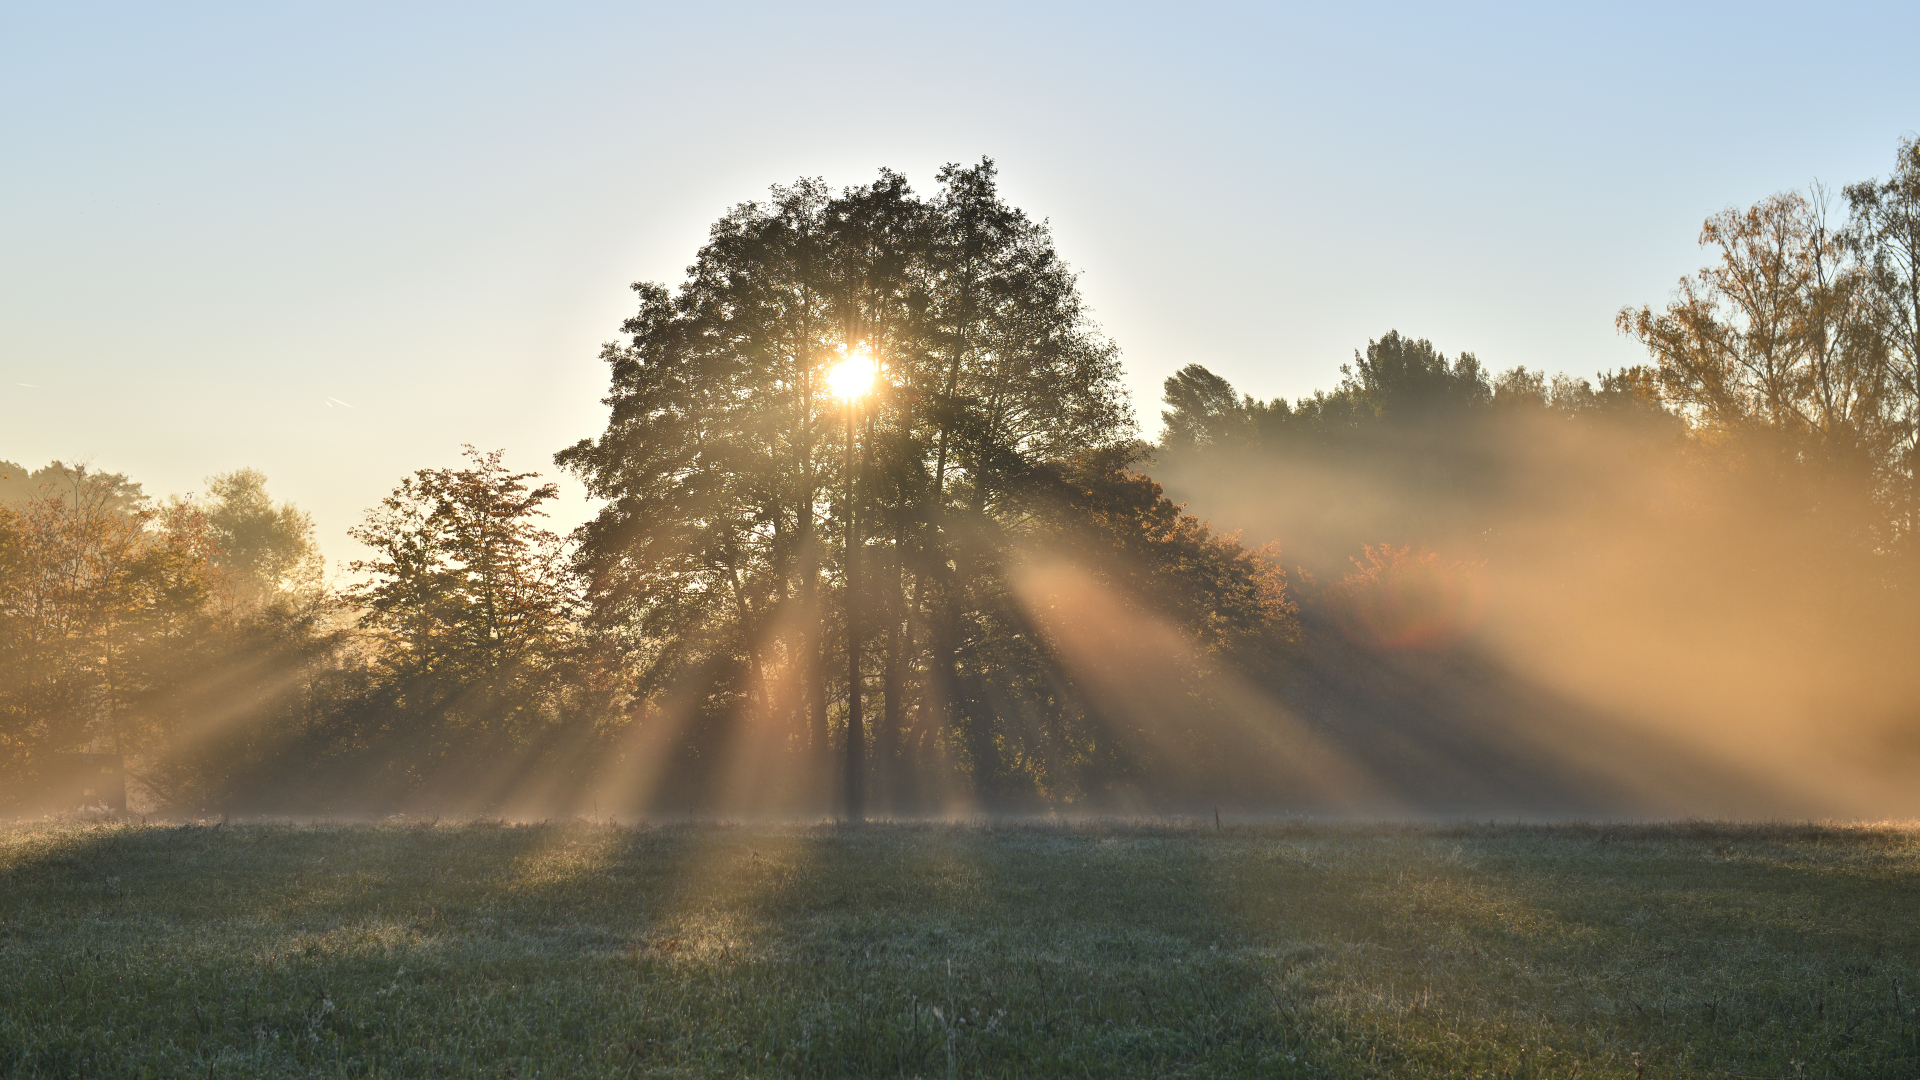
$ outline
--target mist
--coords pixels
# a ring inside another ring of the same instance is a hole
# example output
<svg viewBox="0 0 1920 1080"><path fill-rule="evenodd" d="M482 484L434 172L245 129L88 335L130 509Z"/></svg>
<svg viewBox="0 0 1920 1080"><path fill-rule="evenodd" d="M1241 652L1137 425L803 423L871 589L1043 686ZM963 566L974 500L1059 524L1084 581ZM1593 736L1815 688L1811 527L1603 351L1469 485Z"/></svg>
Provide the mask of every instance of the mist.
<svg viewBox="0 0 1920 1080"><path fill-rule="evenodd" d="M1398 797L1375 810L1652 817L1911 817L1920 811L1920 686L1913 657L1920 638L1907 562L1886 553L1871 478L1849 461L1821 461L1767 436L1733 437L1691 431L1674 415L1629 401L1548 401L1544 395L1491 401L1470 418L1457 413L1386 424L1370 438L1277 440L1265 448L1227 441L1162 450L1153 471L1185 509L1255 545L1274 542L1302 578L1309 641L1280 692L1368 771L1376 790ZM1368 548L1406 551L1411 573L1369 575Z"/></svg>

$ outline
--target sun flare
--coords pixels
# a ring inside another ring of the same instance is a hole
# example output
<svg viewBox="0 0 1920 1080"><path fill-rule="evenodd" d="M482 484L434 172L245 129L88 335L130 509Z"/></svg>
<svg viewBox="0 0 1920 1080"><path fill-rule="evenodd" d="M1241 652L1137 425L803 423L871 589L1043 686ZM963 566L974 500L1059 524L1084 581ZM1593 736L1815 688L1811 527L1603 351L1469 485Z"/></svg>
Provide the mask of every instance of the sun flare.
<svg viewBox="0 0 1920 1080"><path fill-rule="evenodd" d="M873 358L863 349L856 348L830 370L828 380L835 395L850 402L866 395L871 389L877 373L877 367Z"/></svg>

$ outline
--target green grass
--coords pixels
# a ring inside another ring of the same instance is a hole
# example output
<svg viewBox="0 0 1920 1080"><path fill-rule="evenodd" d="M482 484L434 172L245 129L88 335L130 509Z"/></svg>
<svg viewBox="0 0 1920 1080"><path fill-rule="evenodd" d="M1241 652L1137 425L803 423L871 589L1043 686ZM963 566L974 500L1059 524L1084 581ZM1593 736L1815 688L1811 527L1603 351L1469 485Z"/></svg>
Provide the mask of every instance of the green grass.
<svg viewBox="0 0 1920 1080"><path fill-rule="evenodd" d="M1914 1077L1920 1067L1920 832L1900 828L1689 826L964 827L960 826L630 828L576 823L533 826L237 826L28 825L0 827L0 1076L983 1076Z"/></svg>

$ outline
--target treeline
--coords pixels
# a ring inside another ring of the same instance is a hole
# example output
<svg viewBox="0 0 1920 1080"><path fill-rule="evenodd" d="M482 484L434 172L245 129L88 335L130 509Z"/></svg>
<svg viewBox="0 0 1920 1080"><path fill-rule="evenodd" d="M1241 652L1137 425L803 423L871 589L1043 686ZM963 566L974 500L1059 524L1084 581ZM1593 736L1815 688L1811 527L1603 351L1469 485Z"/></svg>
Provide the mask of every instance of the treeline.
<svg viewBox="0 0 1920 1080"><path fill-rule="evenodd" d="M1913 719L1915 468L1920 149L1906 141L1891 179L1846 188L1843 220L1830 227L1824 193L1782 196L1710 219L1701 238L1716 258L1664 307L1623 310L1618 325L1648 347L1648 363L1589 382L1520 368L1501 373L1392 332L1357 352L1339 387L1296 402L1253 400L1196 364L1167 380L1162 443L1139 442L1119 382L1118 352L1094 327L1046 227L1001 199L992 162L945 168L927 196L893 173L842 191L806 180L723 217L677 289L637 284L638 311L603 355L611 373L607 430L556 455L602 505L595 519L564 540L539 523L555 489L471 448L465 467L415 472L352 533L370 550L346 590L321 587L308 522L247 471L213 479L204 498L154 502L124 478L59 467L9 483L0 516L0 799L26 810L39 762L76 749L124 753L144 804L173 811L874 812L1268 806L1621 808L1695 806L1669 788L1778 794L1767 753L1793 755L1810 790L1855 746L1897 774ZM1166 497L1160 482L1224 528L1224 536Z"/></svg>
<svg viewBox="0 0 1920 1080"><path fill-rule="evenodd" d="M577 586L559 538L538 527L539 506L554 492L502 467L499 454L468 450L468 468L421 470L405 480L352 532L375 556L351 565L362 583L338 591L324 585L310 518L269 498L262 474L247 469L209 479L206 496L156 502L125 477L55 463L34 472L0 462L0 725L0 809L45 810L69 753L119 754L134 804L169 812L370 812L416 808L497 809L509 793L534 806L528 782L579 781L594 738L621 718L615 659L598 651L578 620Z"/></svg>
<svg viewBox="0 0 1920 1080"><path fill-rule="evenodd" d="M310 519L290 505L272 503L260 473L246 469L210 479L205 498L153 500L125 476L54 463L35 472L0 461L0 809L32 809L55 755L79 751L117 754L138 762L141 791L149 804L192 807L233 792L223 788L258 761L235 751L269 733L297 730L323 710L332 695L325 683L349 651L350 626L323 584Z"/></svg>
<svg viewBox="0 0 1920 1080"><path fill-rule="evenodd" d="M1920 434L1920 144L1905 141L1891 178L1848 186L1839 200L1816 188L1711 216L1699 236L1710 263L1683 281L1667 304L1623 308L1616 326L1647 348L1647 363L1586 380L1518 368L1502 372L1392 332L1357 352L1337 388L1297 401L1251 399L1198 365L1168 379L1165 435L1152 470L1178 496L1251 539L1284 542L1307 629L1284 691L1392 789L1426 805L1471 805L1474 789L1505 789L1541 808L1659 808L1668 812L1909 812L1920 747L1920 500L1915 441Z"/></svg>
<svg viewBox="0 0 1920 1080"><path fill-rule="evenodd" d="M1466 352L1449 359L1429 342L1390 333L1355 355L1338 387L1295 402L1255 400L1196 364L1166 381L1165 429L1155 474L1223 520L1286 540L1290 559L1320 572L1339 572L1364 544L1384 540L1437 545L1460 557L1510 562L1521 550L1550 544L1614 549L1630 533L1649 546L1688 530L1698 544L1714 535L1722 560L1788 559L1796 577L1830 571L1889 592L1911 590L1920 552L1920 202L1920 143L1903 142L1893 178L1846 187L1843 219L1825 191L1784 194L1710 217L1699 236L1711 264L1682 282L1669 304L1621 309L1616 326L1646 347L1649 363L1587 380L1518 368L1496 374Z"/></svg>

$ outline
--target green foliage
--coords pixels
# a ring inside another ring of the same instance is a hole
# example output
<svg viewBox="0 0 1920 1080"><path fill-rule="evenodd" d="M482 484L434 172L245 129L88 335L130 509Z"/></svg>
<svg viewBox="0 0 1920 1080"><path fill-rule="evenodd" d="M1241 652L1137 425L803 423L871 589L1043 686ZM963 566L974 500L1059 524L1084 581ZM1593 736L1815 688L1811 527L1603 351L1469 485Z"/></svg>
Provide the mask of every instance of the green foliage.
<svg viewBox="0 0 1920 1080"><path fill-rule="evenodd" d="M1189 364L1164 382L1164 400L1169 407L1161 413L1163 427L1161 447L1172 452L1187 452L1213 444L1241 445L1258 438L1258 422L1266 413L1266 407L1248 395L1241 398L1227 381L1198 364Z"/></svg>
<svg viewBox="0 0 1920 1080"><path fill-rule="evenodd" d="M1622 309L1616 324L1648 347L1648 364L1586 380L1518 366L1502 373L1393 330L1354 353L1337 386L1295 401L1254 399L1196 363L1168 378L1161 445L1136 442L1114 347L1093 324L1045 223L1004 202L993 162L943 168L929 196L892 171L844 191L805 179L724 215L676 288L641 282L623 340L606 346L608 427L555 456L602 505L568 543L539 525L556 488L469 447L467 468L416 471L350 533L373 550L343 593L325 589L311 521L247 468L210 478L205 499L153 501L125 476L54 463L35 472L0 461L0 800L19 806L40 758L63 751L124 751L147 803L173 809L455 808L827 810L838 778L888 813L1325 801L1347 791L1411 790L1492 801L1558 784L1611 811L1630 804L1621 778L1583 775L1575 753L1544 763L1501 725L1551 713L1557 739L1580 741L1632 686L1745 693L1695 711L1785 731L1789 701L1873 716L1868 745L1907 746L1920 510L1920 146L1904 141L1892 176L1846 188L1847 223L1831 228L1824 191L1785 194L1712 216L1700 235L1714 259L1663 308ZM851 403L831 394L830 367L863 355L879 362L873 392Z"/></svg>
<svg viewBox="0 0 1920 1080"><path fill-rule="evenodd" d="M1392 330L1379 341L1370 341L1364 354L1357 352L1353 365L1343 365L1340 392L1381 417L1416 416L1462 410L1486 404L1489 399L1487 380L1476 358L1464 352L1450 362L1425 339L1411 340Z"/></svg>
<svg viewBox="0 0 1920 1080"><path fill-rule="evenodd" d="M1338 576L1365 544L1430 544L1457 557L1484 557L1517 519L1552 517L1572 499L1605 489L1588 481L1598 461L1630 472L1680 444L1685 425L1659 402L1644 368L1602 375L1598 383L1519 368L1491 378L1470 353L1450 359L1428 342L1391 331L1355 354L1338 388L1295 401L1257 401L1199 365L1190 365L1165 382L1166 430L1153 458L1153 472L1180 498L1203 508L1215 520L1285 544L1289 558L1319 576Z"/></svg>
<svg viewBox="0 0 1920 1080"><path fill-rule="evenodd" d="M319 587L322 564L311 518L290 503L274 504L266 491L266 477L255 469L240 469L208 479L207 524L217 549L214 562L229 575L228 588L257 604L286 591L310 591Z"/></svg>

